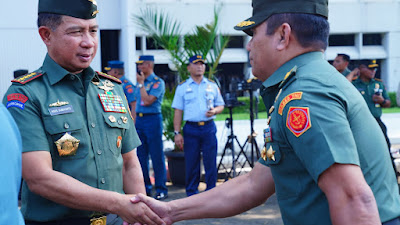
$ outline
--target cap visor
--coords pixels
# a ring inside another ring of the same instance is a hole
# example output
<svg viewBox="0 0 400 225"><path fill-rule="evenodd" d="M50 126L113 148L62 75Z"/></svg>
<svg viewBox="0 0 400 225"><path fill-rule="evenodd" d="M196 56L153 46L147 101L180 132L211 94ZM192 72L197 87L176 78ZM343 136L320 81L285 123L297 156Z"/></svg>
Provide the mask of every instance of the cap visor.
<svg viewBox="0 0 400 225"><path fill-rule="evenodd" d="M241 22L234 27L235 30L243 31L244 32L250 36L253 36L253 33L252 28L256 27L267 19L264 15L260 16L254 16L247 19Z"/></svg>
<svg viewBox="0 0 400 225"><path fill-rule="evenodd" d="M197 59L191 62L194 63L192 64L199 62L205 63L206 62L202 59Z"/></svg>

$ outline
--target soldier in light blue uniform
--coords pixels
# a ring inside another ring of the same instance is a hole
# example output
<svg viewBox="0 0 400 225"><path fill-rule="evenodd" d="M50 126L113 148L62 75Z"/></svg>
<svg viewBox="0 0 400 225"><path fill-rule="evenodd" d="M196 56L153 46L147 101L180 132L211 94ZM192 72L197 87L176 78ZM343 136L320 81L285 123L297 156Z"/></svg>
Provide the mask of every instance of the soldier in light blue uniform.
<svg viewBox="0 0 400 225"><path fill-rule="evenodd" d="M216 162L217 150L216 127L213 121L215 115L222 112L224 108L224 102L219 89L215 82L203 77L205 70L204 58L200 55L195 55L190 58L188 67L191 77L177 87L172 105L175 110L174 120L175 138L175 144L180 148L184 148L185 157L186 187L186 194L190 196L198 193L198 187L200 180L200 161L202 152L205 171L205 178L207 186L206 191L216 186L217 174ZM183 112L183 119L186 123L183 129L183 137L180 132Z"/></svg>
<svg viewBox="0 0 400 225"><path fill-rule="evenodd" d="M124 62L116 60L114 60L108 62L108 67L103 68L108 72L106 73L117 78L121 80L123 89L126 97L128 101L130 109L134 109L135 105L134 106L135 97L134 92L136 88L130 80L129 80L125 77L124 68Z"/></svg>
<svg viewBox="0 0 400 225"><path fill-rule="evenodd" d="M153 70L154 66L154 56L145 55L139 57L139 61L136 62L140 71L137 75L137 87L135 92L136 104L136 126L142 145L138 149L138 155L142 168L146 189L147 195L151 196L152 186L149 175L149 155L150 155L155 175L155 182L156 194L154 197L159 200L167 198L168 194L168 190L166 186L166 174L165 159L163 151L162 133L163 129L162 122L161 106L165 90L165 83L161 78L155 75Z"/></svg>

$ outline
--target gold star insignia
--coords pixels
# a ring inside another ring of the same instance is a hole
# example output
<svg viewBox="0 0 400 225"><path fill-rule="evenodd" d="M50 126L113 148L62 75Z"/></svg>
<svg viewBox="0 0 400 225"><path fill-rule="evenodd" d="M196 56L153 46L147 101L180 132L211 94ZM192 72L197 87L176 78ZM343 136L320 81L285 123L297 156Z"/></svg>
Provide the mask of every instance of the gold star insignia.
<svg viewBox="0 0 400 225"><path fill-rule="evenodd" d="M275 161L275 157L274 156L275 152L272 148L272 146L270 146L270 147L266 152L266 157L271 160L274 161Z"/></svg>

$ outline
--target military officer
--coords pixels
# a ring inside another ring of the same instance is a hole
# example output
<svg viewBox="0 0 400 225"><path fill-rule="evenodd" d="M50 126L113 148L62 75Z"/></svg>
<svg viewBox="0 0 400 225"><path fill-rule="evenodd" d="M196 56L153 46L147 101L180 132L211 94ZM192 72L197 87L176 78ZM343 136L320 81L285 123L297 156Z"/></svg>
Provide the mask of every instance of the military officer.
<svg viewBox="0 0 400 225"><path fill-rule="evenodd" d="M130 107L131 111L135 111L135 99L134 92L136 88L130 80L129 80L125 77L124 68L124 62L116 60L114 60L108 62L108 67L103 68L108 72L106 73L117 78L122 82L122 86L126 97ZM134 117L133 114L132 117Z"/></svg>
<svg viewBox="0 0 400 225"><path fill-rule="evenodd" d="M382 81L375 77L376 72L379 67L375 60L371 60L367 65L362 63L359 67L360 71L360 75L357 79L352 82L353 84L362 95L372 115L378 123L385 137L389 151L391 147L390 141L387 135L387 129L385 125L381 119L382 112L382 108L387 108L391 106L391 102L385 87ZM394 161L393 163L394 169L397 175L398 175ZM394 160L391 154L390 154L392 161Z"/></svg>
<svg viewBox="0 0 400 225"><path fill-rule="evenodd" d="M200 169L201 153L202 153L205 172L205 179L207 186L206 191L215 187L217 179L217 169L216 164L217 148L216 127L213 120L217 114L222 112L224 108L224 102L218 87L214 82L204 77L205 67L203 55L193 55L189 60L187 68L190 74L190 78L177 87L171 107L175 109L174 114L175 144L181 149L184 149L185 158L186 188L186 195L190 196L198 193L198 187L200 180ZM182 114L184 122L186 121L183 131L183 137L181 133Z"/></svg>
<svg viewBox="0 0 400 225"><path fill-rule="evenodd" d="M150 155L155 176L155 185L156 193L154 197L159 200L167 198L168 194L168 190L166 186L166 172L165 159L163 151L162 133L163 129L162 122L161 105L165 91L165 84L163 80L154 73L154 56L150 55L142 55L136 63L139 71L137 75L137 86L135 94L136 102L136 127L142 144L138 149L138 155L140 163L141 164L147 193L150 197L152 194L152 185L149 174L149 155Z"/></svg>
<svg viewBox="0 0 400 225"><path fill-rule="evenodd" d="M361 96L349 81L345 79L324 58L329 32L327 0L252 0L253 16L238 24L235 28L253 36L247 45L253 74L263 81L261 92L269 116L265 131L265 148L262 152L262 157L250 173L237 177L209 191L183 199L172 201L167 203L155 201L141 194L133 198L132 202L143 201L147 204L169 224L180 220L209 217L225 217L237 214L264 203L272 194L276 193L284 224L288 225L297 224L399 224L400 209L400 198L397 183L392 170L384 137L374 132L378 127Z"/></svg>
<svg viewBox="0 0 400 225"><path fill-rule="evenodd" d="M130 194L145 192L141 171L135 149L140 144L128 106L118 79L94 70L89 66L96 54L98 44L97 3L93 0L75 0L65 1L39 0L38 15L39 34L48 50L42 66L34 72L15 79L5 95L3 101L15 120L21 132L23 149L22 160L23 187L21 208L26 224L44 224L48 225L63 224L106 224L122 224L122 220L108 213L117 214L128 223L162 224L161 219L144 205L134 205L129 202Z"/></svg>
<svg viewBox="0 0 400 225"><path fill-rule="evenodd" d="M348 67L350 60L350 56L346 54L340 53L338 53L332 64L338 71L350 81L351 81L358 76L359 72L359 68L355 68L352 72Z"/></svg>

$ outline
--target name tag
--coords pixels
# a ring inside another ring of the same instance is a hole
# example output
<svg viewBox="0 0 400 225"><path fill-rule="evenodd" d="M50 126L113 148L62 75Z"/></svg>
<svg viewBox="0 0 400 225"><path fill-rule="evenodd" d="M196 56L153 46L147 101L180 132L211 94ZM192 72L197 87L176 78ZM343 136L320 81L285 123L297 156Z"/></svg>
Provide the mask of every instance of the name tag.
<svg viewBox="0 0 400 225"><path fill-rule="evenodd" d="M74 112L72 105L68 105L64 106L51 108L48 109L51 116L59 115L64 114L70 113Z"/></svg>

